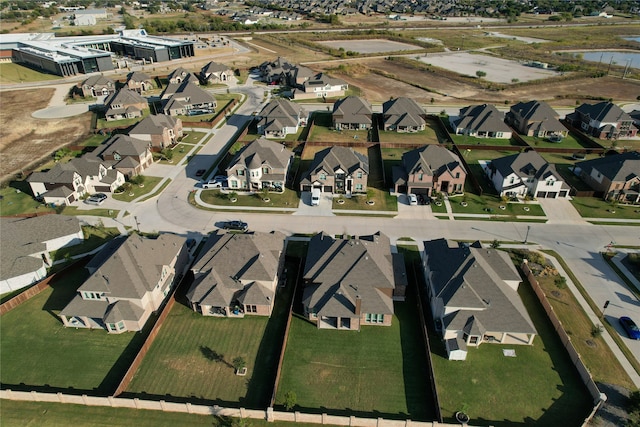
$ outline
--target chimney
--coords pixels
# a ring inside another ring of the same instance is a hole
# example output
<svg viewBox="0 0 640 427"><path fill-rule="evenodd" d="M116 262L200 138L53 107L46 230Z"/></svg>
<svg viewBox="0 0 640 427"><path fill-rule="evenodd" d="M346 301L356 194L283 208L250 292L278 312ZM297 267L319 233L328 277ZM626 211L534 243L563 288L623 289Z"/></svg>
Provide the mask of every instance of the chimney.
<svg viewBox="0 0 640 427"><path fill-rule="evenodd" d="M357 295L356 298L355 310L355 314L359 316L361 313L361 299L359 295Z"/></svg>

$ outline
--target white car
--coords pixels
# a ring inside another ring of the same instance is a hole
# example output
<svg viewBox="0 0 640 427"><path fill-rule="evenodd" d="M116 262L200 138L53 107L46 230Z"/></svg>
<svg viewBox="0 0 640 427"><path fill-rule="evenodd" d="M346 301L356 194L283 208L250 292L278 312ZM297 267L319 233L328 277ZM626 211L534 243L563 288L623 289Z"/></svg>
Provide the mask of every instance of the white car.
<svg viewBox="0 0 640 427"><path fill-rule="evenodd" d="M202 187L203 189L207 189L222 188L227 186L227 180L223 181L209 180L211 181L204 182L202 183Z"/></svg>
<svg viewBox="0 0 640 427"><path fill-rule="evenodd" d="M416 194L411 193L411 194L408 195L409 206L410 205L414 206L418 205L418 200Z"/></svg>

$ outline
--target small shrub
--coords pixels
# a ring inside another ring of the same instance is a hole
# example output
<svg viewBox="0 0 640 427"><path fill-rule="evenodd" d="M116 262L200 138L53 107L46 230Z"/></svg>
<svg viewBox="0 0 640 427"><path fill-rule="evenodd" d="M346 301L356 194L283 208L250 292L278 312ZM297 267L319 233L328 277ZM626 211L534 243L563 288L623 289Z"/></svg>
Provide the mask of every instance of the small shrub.
<svg viewBox="0 0 640 427"><path fill-rule="evenodd" d="M602 325L594 325L592 328L591 332L591 336L594 338L600 337L603 332L604 329Z"/></svg>
<svg viewBox="0 0 640 427"><path fill-rule="evenodd" d="M562 276L558 276L554 278L554 283L557 288L562 289L566 288L566 278Z"/></svg>
<svg viewBox="0 0 640 427"><path fill-rule="evenodd" d="M297 396L295 392L291 391L287 391L284 396L284 400L283 405L287 411L289 411L293 409L297 403Z"/></svg>

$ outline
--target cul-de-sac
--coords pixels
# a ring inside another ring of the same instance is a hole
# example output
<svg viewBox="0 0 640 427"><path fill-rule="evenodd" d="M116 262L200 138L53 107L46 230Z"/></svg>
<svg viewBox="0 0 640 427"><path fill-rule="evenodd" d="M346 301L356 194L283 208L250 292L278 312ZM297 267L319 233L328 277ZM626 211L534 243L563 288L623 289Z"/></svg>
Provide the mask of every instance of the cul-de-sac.
<svg viewBox="0 0 640 427"><path fill-rule="evenodd" d="M293 426L426 427L447 426L640 426L640 9L636 1L362 1L217 1L3 0L0 7L0 414L1 425L288 427Z"/></svg>

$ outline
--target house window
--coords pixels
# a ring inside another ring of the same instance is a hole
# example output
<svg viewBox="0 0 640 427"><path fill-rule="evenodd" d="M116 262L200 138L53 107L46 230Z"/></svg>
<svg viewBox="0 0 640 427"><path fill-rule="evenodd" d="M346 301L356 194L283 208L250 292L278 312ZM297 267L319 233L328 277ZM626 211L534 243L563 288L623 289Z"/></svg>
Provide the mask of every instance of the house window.
<svg viewBox="0 0 640 427"><path fill-rule="evenodd" d="M456 172L455 178L460 178L460 173L458 172Z"/></svg>
<svg viewBox="0 0 640 427"><path fill-rule="evenodd" d="M116 325L113 323L108 323L107 325L107 329L110 331L115 331L116 329Z"/></svg>
<svg viewBox="0 0 640 427"><path fill-rule="evenodd" d="M363 191L363 185L361 184L356 184L355 186L355 190L358 191Z"/></svg>
<svg viewBox="0 0 640 427"><path fill-rule="evenodd" d="M423 175L421 172L418 176L418 180L421 181L423 180Z"/></svg>
<svg viewBox="0 0 640 427"><path fill-rule="evenodd" d="M323 180L322 181L326 180L326 174L322 173L320 174L319 175L319 180Z"/></svg>
<svg viewBox="0 0 640 427"><path fill-rule="evenodd" d="M553 186L554 182L553 180L548 180L546 183L547 186Z"/></svg>
<svg viewBox="0 0 640 427"><path fill-rule="evenodd" d="M245 170L242 169L238 170L237 174L239 175L237 176L244 176L244 171Z"/></svg>
<svg viewBox="0 0 640 427"><path fill-rule="evenodd" d="M252 313L257 313L257 306L255 305L245 305L245 312Z"/></svg>
<svg viewBox="0 0 640 427"><path fill-rule="evenodd" d="M511 177L510 182L510 184L513 184L515 179L514 177Z"/></svg>
<svg viewBox="0 0 640 427"><path fill-rule="evenodd" d="M383 323L384 319L384 315L382 314L377 314L367 313L365 317L365 322L368 323Z"/></svg>
<svg viewBox="0 0 640 427"><path fill-rule="evenodd" d="M262 170L263 173L265 174L269 173L269 169L266 167L265 166Z"/></svg>
<svg viewBox="0 0 640 427"><path fill-rule="evenodd" d="M363 173L360 171L356 173L358 174L356 175L358 179L361 179L363 177Z"/></svg>
<svg viewBox="0 0 640 427"><path fill-rule="evenodd" d="M231 181L231 187L233 188L237 188L238 186L238 182L236 181Z"/></svg>
<svg viewBox="0 0 640 427"><path fill-rule="evenodd" d="M102 299L102 295L100 293L94 292L83 292L83 299L88 300L100 300Z"/></svg>
<svg viewBox="0 0 640 427"><path fill-rule="evenodd" d="M117 329L119 330L123 330L125 328L124 323L125 322L121 321L117 323Z"/></svg>

